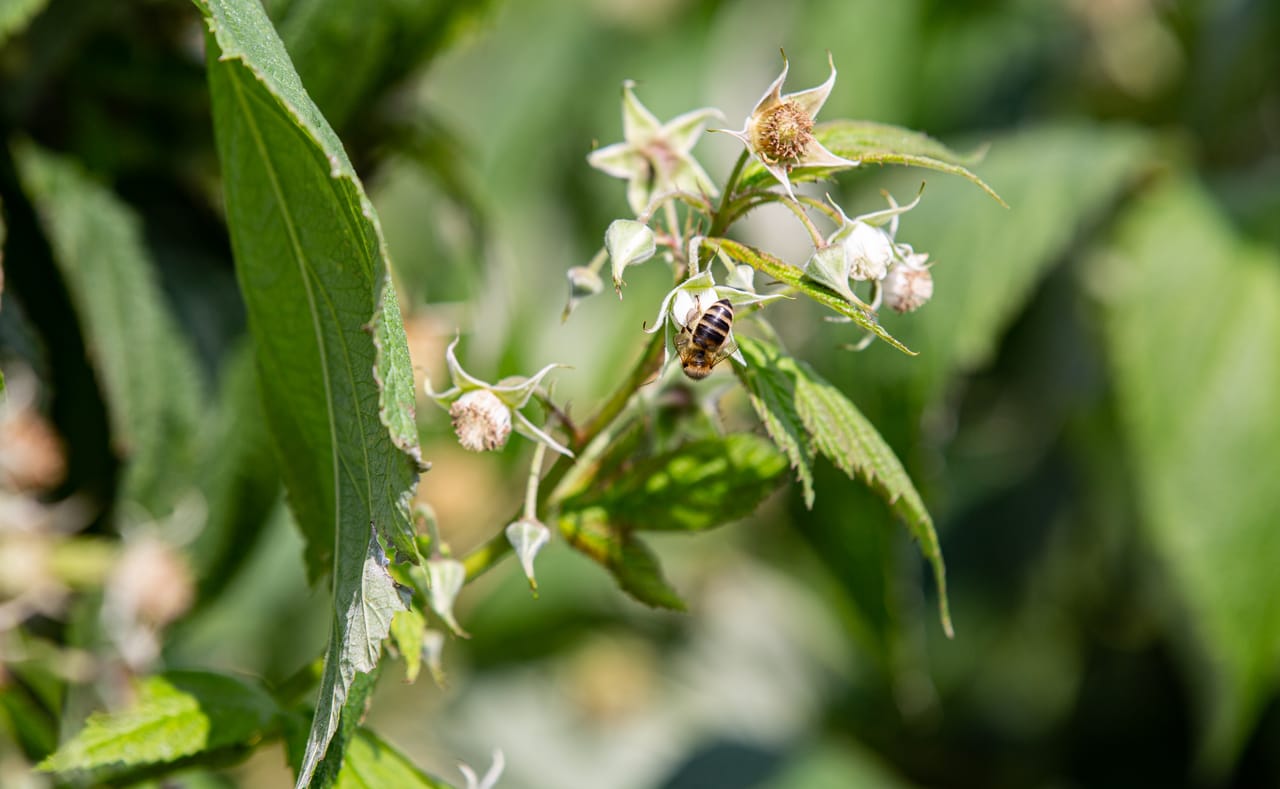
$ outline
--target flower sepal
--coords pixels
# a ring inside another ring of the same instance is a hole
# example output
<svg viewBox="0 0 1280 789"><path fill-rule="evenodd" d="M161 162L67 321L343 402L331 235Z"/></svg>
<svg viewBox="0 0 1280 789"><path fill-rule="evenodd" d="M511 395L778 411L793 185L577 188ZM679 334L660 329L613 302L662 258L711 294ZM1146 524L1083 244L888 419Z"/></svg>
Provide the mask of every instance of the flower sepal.
<svg viewBox="0 0 1280 789"><path fill-rule="evenodd" d="M455 337L446 350L446 361L453 387L438 393L433 389L429 377L424 383L424 390L436 403L450 412L460 443L471 451L490 451L503 448L512 430L569 457L574 453L528 419L521 411L538 390L543 379L553 370L568 366L556 363L547 365L530 377L516 376L506 378L496 384L487 383L467 373L458 362L455 350L460 338Z"/></svg>

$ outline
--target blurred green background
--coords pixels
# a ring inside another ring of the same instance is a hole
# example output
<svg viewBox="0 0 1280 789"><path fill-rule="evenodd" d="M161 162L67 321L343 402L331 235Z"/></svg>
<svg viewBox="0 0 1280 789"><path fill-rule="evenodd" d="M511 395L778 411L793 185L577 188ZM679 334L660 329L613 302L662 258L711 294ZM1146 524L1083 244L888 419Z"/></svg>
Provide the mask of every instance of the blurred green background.
<svg viewBox="0 0 1280 789"><path fill-rule="evenodd" d="M406 0L276 0L266 3L308 89L348 147L380 214L401 292L415 363L441 381L444 344L461 328L468 369L486 380L566 362L555 393L583 415L626 373L669 281L658 263L631 270L623 302L604 293L561 322L566 269L591 259L610 220L628 215L622 185L585 165L591 147L620 140L619 89L626 78L660 119L709 104L737 129L788 53L793 90L821 82L830 50L840 76L820 119L865 118L923 130L962 151L990 145L977 171L1011 204L1006 211L965 181L924 170L870 169L807 189L836 196L851 216L883 206L882 188L904 201L926 180L923 203L903 219L898 238L935 259L936 298L915 315L884 317L888 329L921 354L911 359L880 343L859 354L839 348L857 338L804 303L770 310L789 348L852 396L904 459L937 522L949 573L956 639L945 640L919 553L881 502L831 468L821 468L812 512L790 486L752 519L708 535L655 541L689 614L654 613L626 599L600 570L556 542L539 557L539 600L510 561L465 591L459 617L473 638L446 644L447 687L406 683L389 663L367 724L435 773L454 778L456 759L483 766L498 746L509 764L501 786L549 788L1280 786L1280 484L1280 4L1267 1L1073 0L722 2L615 0L459 4ZM197 13L185 2L50 0L25 29L0 39L0 105L6 143L25 137L74 158L137 211L167 299L201 357L207 392L223 384L244 326L220 210ZM306 588L300 544L282 504L265 503L201 558L200 598L165 640L166 665L230 668L281 681L321 651L328 615L326 593ZM419 417L431 470L421 488L457 549L488 539L520 501L528 445L484 458L457 449L443 413L423 404ZM66 296L25 262L41 244L11 174L0 183L9 231L0 350L56 390ZM113 462L83 417L88 392L62 392L47 406L71 453L65 492L110 489ZM798 264L806 242L783 211L754 213L741 236ZM239 786L274 786L290 781L280 748L270 748L227 775ZM736 140L709 134L695 151L717 181L741 150ZM743 396L728 392L723 409L737 414Z"/></svg>

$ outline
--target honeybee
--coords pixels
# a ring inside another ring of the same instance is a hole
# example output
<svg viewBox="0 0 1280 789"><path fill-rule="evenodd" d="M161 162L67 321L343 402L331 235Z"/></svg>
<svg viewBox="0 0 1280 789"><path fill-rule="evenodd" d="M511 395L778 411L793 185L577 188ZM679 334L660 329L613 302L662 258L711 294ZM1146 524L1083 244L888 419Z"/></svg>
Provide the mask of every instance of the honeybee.
<svg viewBox="0 0 1280 789"><path fill-rule="evenodd" d="M691 379L700 380L708 376L716 365L735 352L737 346L729 338L734 313L732 304L726 297L715 302L703 310L697 300L687 315L684 326L676 337L675 346L685 374Z"/></svg>

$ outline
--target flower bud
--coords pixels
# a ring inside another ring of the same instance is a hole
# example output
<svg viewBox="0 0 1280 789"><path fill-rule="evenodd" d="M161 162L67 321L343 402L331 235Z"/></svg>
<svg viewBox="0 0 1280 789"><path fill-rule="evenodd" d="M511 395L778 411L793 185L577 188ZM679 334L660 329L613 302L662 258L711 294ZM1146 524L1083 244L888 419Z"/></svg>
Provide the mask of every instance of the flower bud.
<svg viewBox="0 0 1280 789"><path fill-rule="evenodd" d="M550 540L550 531L546 526L536 520L525 518L510 524L506 530L506 536L513 547L528 579L532 590L536 593L537 587L533 562L538 552Z"/></svg>
<svg viewBox="0 0 1280 789"><path fill-rule="evenodd" d="M895 266L889 271L883 282L884 301L889 307L897 312L902 313L914 311L927 302L933 296L933 282L930 270L922 265L907 262Z"/></svg>
<svg viewBox="0 0 1280 789"><path fill-rule="evenodd" d="M611 258L612 276L615 289L620 292L623 272L627 266L638 264L652 258L656 251L656 239L652 230L642 222L620 219L611 223L605 234L606 247Z"/></svg>
<svg viewBox="0 0 1280 789"><path fill-rule="evenodd" d="M895 256L893 242L889 235L882 229L860 221L855 221L843 242L845 253L849 267L849 277L855 281L880 280L885 277L889 267Z"/></svg>
<svg viewBox="0 0 1280 789"><path fill-rule="evenodd" d="M603 288L603 283L598 273L585 266L571 267L567 272L567 276L570 286L571 298L580 299L599 293Z"/></svg>
<svg viewBox="0 0 1280 789"><path fill-rule="evenodd" d="M434 557L426 562L429 584L429 604L432 609L450 628L456 634L463 637L470 637L458 624L453 613L453 605L466 580L466 570L463 564L459 561L442 557Z"/></svg>
<svg viewBox="0 0 1280 789"><path fill-rule="evenodd" d="M461 395L450 407L449 411L459 442L465 449L476 452L497 450L504 447L512 431L512 418L511 409L489 389L475 389Z"/></svg>

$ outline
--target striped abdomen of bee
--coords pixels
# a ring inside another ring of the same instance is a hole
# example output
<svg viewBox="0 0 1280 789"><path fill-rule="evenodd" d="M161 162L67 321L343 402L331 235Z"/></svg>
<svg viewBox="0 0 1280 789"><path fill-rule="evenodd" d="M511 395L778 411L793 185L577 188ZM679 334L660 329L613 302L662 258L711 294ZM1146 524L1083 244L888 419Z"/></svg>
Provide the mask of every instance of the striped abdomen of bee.
<svg viewBox="0 0 1280 789"><path fill-rule="evenodd" d="M728 340L733 321L733 308L731 302L726 298L717 301L702 311L696 303L676 340L676 348L685 374L692 379L699 380L707 377L715 366L733 353L734 349Z"/></svg>

